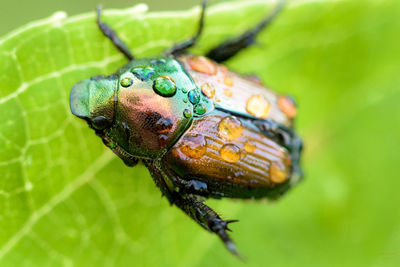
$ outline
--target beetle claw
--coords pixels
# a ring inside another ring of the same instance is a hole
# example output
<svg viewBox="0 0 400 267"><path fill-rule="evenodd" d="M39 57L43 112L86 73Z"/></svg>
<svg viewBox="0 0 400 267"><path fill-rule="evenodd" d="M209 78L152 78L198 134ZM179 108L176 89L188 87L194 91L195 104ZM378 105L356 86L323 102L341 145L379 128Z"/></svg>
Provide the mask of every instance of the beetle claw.
<svg viewBox="0 0 400 267"><path fill-rule="evenodd" d="M233 254L239 258L239 259L244 260L244 258L239 252L236 247L235 243L232 241L227 232L228 231L232 232L232 231L229 227L228 229L228 224L235 222L238 222L238 220L223 220L219 218L215 218L211 220L210 219L208 226L211 231L217 234L224 243L227 249Z"/></svg>
<svg viewBox="0 0 400 267"><path fill-rule="evenodd" d="M233 232L228 226L228 224L240 221L238 220L228 220L224 221L226 225L225 226L225 230L232 232Z"/></svg>

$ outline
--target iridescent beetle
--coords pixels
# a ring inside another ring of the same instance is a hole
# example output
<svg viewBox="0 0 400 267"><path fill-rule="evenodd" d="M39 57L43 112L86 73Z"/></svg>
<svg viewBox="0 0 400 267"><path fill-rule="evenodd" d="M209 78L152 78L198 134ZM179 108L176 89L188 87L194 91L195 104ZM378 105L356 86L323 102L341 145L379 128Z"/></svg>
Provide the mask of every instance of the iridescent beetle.
<svg viewBox="0 0 400 267"><path fill-rule="evenodd" d="M203 202L207 198L260 198L277 199L301 179L302 174L299 164L302 142L293 129L293 121L296 114L296 107L293 99L276 93L262 86L259 80L249 76L242 76L229 71L222 63L253 43L257 34L269 24L282 8L283 4L278 4L277 8L257 25L237 37L226 41L210 51L206 57L186 53L187 49L195 45L202 32L207 1L203 1L200 21L197 33L190 39L175 45L162 56L151 58L135 59L127 47L110 27L101 21L101 8L98 9L97 23L100 29L130 61L110 76L97 76L77 83L72 89L70 95L70 106L73 114L85 120L106 145L129 166L135 166L140 159L149 170L156 184L171 203L177 206L204 228L218 235L232 253L239 254L228 233L228 224L237 220L224 220Z"/></svg>

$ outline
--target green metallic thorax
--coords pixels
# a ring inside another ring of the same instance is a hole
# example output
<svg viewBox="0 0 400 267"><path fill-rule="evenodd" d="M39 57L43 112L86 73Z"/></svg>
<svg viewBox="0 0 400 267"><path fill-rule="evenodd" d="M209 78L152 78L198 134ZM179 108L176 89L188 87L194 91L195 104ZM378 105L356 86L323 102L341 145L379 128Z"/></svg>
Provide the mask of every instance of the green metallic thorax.
<svg viewBox="0 0 400 267"><path fill-rule="evenodd" d="M116 103L114 119L112 127L104 131L105 138L114 146L118 146L130 155L141 158L152 158L157 157L173 145L189 126L194 116L201 116L213 109L212 103L203 96L190 76L183 67L179 61L168 57L160 57L135 60L120 68L116 73L118 77L118 86L116 96Z"/></svg>

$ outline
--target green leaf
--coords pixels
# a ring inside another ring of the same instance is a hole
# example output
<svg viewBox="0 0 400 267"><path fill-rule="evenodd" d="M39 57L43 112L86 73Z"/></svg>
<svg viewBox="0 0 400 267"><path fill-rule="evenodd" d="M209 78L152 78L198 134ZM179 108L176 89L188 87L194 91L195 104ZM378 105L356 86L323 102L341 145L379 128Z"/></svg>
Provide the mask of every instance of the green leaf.
<svg viewBox="0 0 400 267"><path fill-rule="evenodd" d="M399 1L341 1L293 1L271 27L259 36L257 45L242 53L227 65L243 73L256 73L272 87L295 96L299 104L298 130L305 140L306 147L303 162L306 173L304 182L275 203L222 200L209 200L209 204L229 219L239 219L232 235L251 266L397 266L400 262L400 228L398 163L400 142L400 110L397 103L400 98ZM243 264L228 253L217 238L203 230L175 207L170 207L153 183L145 167L128 168L108 150L86 125L70 114L68 100L69 90L76 81L100 74L109 74L127 61L96 28L94 12L68 18L61 12L48 19L32 23L0 39L0 266L78 265L83 266L150 266L231 266ZM188 37L195 31L199 9L179 12L149 13L140 5L132 9L106 11L104 18L128 44L137 56L156 55L176 42ZM227 37L237 34L252 25L272 8L266 1L244 1L213 6L208 10L205 33L194 52L202 53Z"/></svg>

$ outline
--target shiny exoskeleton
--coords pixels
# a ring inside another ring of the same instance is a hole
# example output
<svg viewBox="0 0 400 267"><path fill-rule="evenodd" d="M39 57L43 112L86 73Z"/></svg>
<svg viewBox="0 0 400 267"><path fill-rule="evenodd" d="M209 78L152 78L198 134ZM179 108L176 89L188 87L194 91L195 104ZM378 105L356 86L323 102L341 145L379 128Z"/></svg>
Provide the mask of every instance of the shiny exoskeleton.
<svg viewBox="0 0 400 267"><path fill-rule="evenodd" d="M297 109L294 100L264 87L256 77L239 75L228 70L225 66L220 64L253 43L257 34L270 23L282 7L282 3L256 26L237 37L226 41L210 51L206 57L188 54L187 49L193 46L201 35L206 4L204 0L198 31L194 37L169 49L164 55L152 58L135 59L127 47L110 27L101 21L101 9L98 10L97 22L101 30L130 61L110 76L98 76L77 83L70 92L71 113L85 120L106 145L129 166L134 166L140 160L147 166L156 184L172 204L180 208L203 227L219 236L231 252L238 255L238 251L227 233L229 224L235 220L222 220L217 213L203 203L206 198L262 198L277 199L301 179L302 174L299 165L302 144L300 138L294 133L293 124Z"/></svg>

